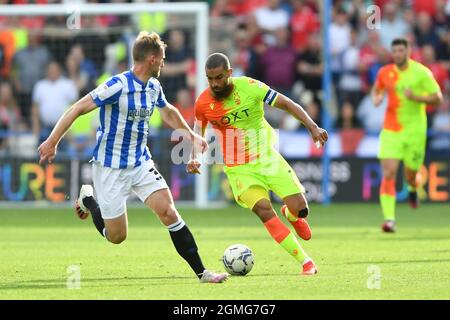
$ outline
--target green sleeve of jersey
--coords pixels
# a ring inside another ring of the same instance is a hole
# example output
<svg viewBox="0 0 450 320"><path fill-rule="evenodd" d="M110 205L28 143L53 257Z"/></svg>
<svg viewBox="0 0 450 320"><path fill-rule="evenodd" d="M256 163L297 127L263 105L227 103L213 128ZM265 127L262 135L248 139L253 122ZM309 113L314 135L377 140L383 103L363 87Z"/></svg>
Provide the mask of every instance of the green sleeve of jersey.
<svg viewBox="0 0 450 320"><path fill-rule="evenodd" d="M252 94L253 96L257 97L257 99L271 106L273 106L275 102L278 95L278 93L263 82L247 77L246 79L248 82L247 87L248 85L248 89Z"/></svg>
<svg viewBox="0 0 450 320"><path fill-rule="evenodd" d="M436 93L440 91L440 88L431 71L427 68L423 70L422 75L422 86L424 91L428 94L432 94Z"/></svg>

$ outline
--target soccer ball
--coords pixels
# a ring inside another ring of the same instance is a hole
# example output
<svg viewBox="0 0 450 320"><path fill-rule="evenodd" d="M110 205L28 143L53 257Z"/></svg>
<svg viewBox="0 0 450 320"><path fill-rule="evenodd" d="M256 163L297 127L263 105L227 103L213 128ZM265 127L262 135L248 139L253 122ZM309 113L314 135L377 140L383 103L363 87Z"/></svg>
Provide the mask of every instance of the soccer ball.
<svg viewBox="0 0 450 320"><path fill-rule="evenodd" d="M228 247L225 251L222 258L223 263L226 271L232 275L245 275L250 272L253 267L254 263L254 256L250 248L242 244L235 244Z"/></svg>

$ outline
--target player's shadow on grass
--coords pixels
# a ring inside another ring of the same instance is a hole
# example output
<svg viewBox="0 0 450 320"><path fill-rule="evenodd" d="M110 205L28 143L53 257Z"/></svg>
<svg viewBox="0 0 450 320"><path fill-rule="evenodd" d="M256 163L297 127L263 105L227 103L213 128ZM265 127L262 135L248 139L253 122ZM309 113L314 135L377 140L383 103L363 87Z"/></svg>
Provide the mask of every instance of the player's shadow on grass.
<svg viewBox="0 0 450 320"><path fill-rule="evenodd" d="M180 285L184 279L186 284L190 284L194 278L188 276L184 277L178 276L152 276L150 277L132 277L110 278L81 278L80 282L82 289L84 284L91 288L95 287L88 285L97 282L102 282L102 287L108 286L108 285L116 287L139 286L145 285L160 284L159 282L155 283L154 281L164 280L164 285ZM31 280L1 284L0 285L0 290L13 290L36 289L67 289L66 279L37 279L35 280ZM138 283L134 282L136 281L141 281ZM104 282L111 282L109 284ZM172 282L171 280L177 280Z"/></svg>

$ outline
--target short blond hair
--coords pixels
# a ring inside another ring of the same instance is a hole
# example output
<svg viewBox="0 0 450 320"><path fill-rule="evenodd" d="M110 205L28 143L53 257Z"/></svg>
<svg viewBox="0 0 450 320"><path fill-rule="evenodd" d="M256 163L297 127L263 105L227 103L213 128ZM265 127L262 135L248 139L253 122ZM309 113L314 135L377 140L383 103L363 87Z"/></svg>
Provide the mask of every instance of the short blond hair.
<svg viewBox="0 0 450 320"><path fill-rule="evenodd" d="M146 31L141 31L134 42L132 50L132 54L134 62L140 62L144 61L147 56L151 54L159 54L162 49L166 48L166 44L163 42L158 34L154 32L150 33Z"/></svg>

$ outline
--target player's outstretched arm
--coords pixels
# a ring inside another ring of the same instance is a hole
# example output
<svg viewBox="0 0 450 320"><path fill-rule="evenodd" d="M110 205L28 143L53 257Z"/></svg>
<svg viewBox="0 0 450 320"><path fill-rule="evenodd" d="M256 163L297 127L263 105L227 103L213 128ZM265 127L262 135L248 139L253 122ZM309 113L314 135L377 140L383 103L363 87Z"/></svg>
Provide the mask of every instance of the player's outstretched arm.
<svg viewBox="0 0 450 320"><path fill-rule="evenodd" d="M190 140L193 144L193 149L201 153L205 152L208 148L208 145L206 141L203 137L192 130L187 123L178 110L171 104L167 104L164 108L159 109L163 120L166 123L173 129L179 129L183 130L183 135Z"/></svg>
<svg viewBox="0 0 450 320"><path fill-rule="evenodd" d="M187 163L186 171L189 173L201 174L199 169L201 165L200 160L199 162L198 158L201 153L201 151L196 144L193 144L193 148L192 148L188 164ZM194 132L203 138L205 138L206 128L206 127L202 125L201 121L196 120L194 124Z"/></svg>
<svg viewBox="0 0 450 320"><path fill-rule="evenodd" d="M302 107L287 97L279 93L274 104L275 107L283 110L288 112L302 123L308 130L314 142L323 146L328 139L328 135L327 131L321 128L316 124Z"/></svg>
<svg viewBox="0 0 450 320"><path fill-rule="evenodd" d="M168 103L167 103L165 107L159 109L162 119L162 120L172 128L175 129L183 129L185 132L185 134L190 140L194 134L193 130L192 130L176 107Z"/></svg>
<svg viewBox="0 0 450 320"><path fill-rule="evenodd" d="M75 120L80 116L94 110L96 106L90 95L87 95L78 101L67 110L63 114L53 129L50 135L38 148L40 159L39 163L42 164L46 162L51 163L56 155L56 151L58 143L69 129Z"/></svg>

